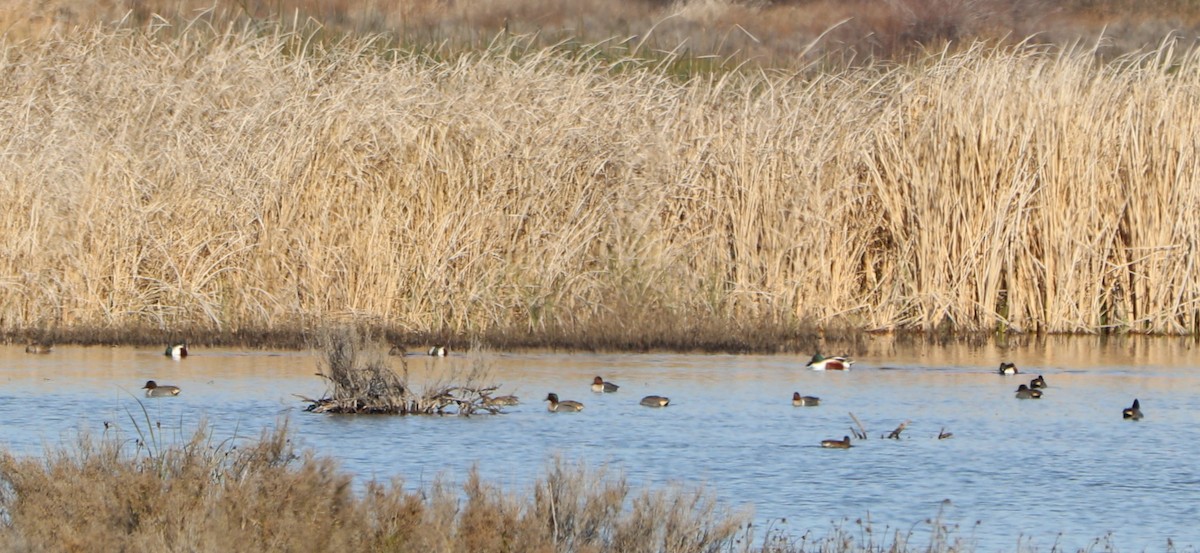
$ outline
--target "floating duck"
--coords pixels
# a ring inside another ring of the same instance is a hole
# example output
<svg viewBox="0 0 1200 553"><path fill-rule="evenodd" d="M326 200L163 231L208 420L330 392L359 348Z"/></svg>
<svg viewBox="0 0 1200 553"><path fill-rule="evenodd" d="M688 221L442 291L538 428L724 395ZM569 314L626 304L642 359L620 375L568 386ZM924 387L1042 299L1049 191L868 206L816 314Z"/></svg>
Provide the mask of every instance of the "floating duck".
<svg viewBox="0 0 1200 553"><path fill-rule="evenodd" d="M548 410L551 412L577 412L582 410L584 406L579 402L570 400L560 401L556 393L549 393L544 401L549 401Z"/></svg>
<svg viewBox="0 0 1200 553"><path fill-rule="evenodd" d="M1131 407L1124 409L1122 413L1124 419L1139 420L1143 418L1143 414L1140 410L1140 405L1138 399L1135 399Z"/></svg>
<svg viewBox="0 0 1200 553"><path fill-rule="evenodd" d="M141 388L146 390L145 397L171 397L179 395L181 389L176 386L170 385L158 385L155 381L151 380L146 382L145 386Z"/></svg>
<svg viewBox="0 0 1200 553"><path fill-rule="evenodd" d="M818 406L820 400L818 397L810 396L801 396L799 392L793 392L792 402L793 406Z"/></svg>
<svg viewBox="0 0 1200 553"><path fill-rule="evenodd" d="M1020 373L1014 363L1008 362L1002 362L999 367L998 373L1002 375L1014 375Z"/></svg>
<svg viewBox="0 0 1200 553"><path fill-rule="evenodd" d="M1041 389L1046 387L1046 382L1044 378L1039 374L1037 377L1031 380L1029 387L1032 389Z"/></svg>
<svg viewBox="0 0 1200 553"><path fill-rule="evenodd" d="M182 359L188 355L188 351L186 342L180 342L169 345L163 355L171 357L174 359Z"/></svg>
<svg viewBox="0 0 1200 553"><path fill-rule="evenodd" d="M436 345L429 348L428 355L432 356L441 357L445 357L448 353L448 349L446 346Z"/></svg>
<svg viewBox="0 0 1200 553"><path fill-rule="evenodd" d="M517 396L513 395L506 395L493 398L488 398L484 400L484 404L488 406L498 407L507 406L514 406L519 404L519 400Z"/></svg>
<svg viewBox="0 0 1200 553"><path fill-rule="evenodd" d="M591 387L591 391L599 393L610 393L618 391L619 386L613 383L604 381L601 376L596 376L593 380Z"/></svg>
<svg viewBox="0 0 1200 553"><path fill-rule="evenodd" d="M640 405L648 407L659 408L669 406L669 398L662 396L650 395L640 399Z"/></svg>
<svg viewBox="0 0 1200 553"><path fill-rule="evenodd" d="M805 366L814 370L848 370L854 362L845 357L831 357L827 358L817 352Z"/></svg>
<svg viewBox="0 0 1200 553"><path fill-rule="evenodd" d="M1020 384L1016 392L1016 397L1019 399L1037 399L1042 397L1042 391L1033 389L1024 384Z"/></svg>
<svg viewBox="0 0 1200 553"><path fill-rule="evenodd" d="M828 439L822 441L821 446L825 448L839 448L844 449L852 447L850 437L845 435L842 440Z"/></svg>

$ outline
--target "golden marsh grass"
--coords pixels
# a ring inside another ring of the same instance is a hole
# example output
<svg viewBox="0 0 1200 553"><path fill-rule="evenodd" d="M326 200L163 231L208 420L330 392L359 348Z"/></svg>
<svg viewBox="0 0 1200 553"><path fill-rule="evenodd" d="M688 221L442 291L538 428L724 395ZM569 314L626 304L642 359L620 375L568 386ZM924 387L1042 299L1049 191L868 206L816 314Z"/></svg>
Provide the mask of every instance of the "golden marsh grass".
<svg viewBox="0 0 1200 553"><path fill-rule="evenodd" d="M822 329L1193 333L1200 327L1197 244L1200 73L1195 50L1164 48L1102 65L1087 50L975 47L905 65L877 65L816 74L744 69L679 80L659 63L588 55L586 50L528 49L520 39L501 40L486 50L440 59L388 50L364 37L325 43L279 26L196 27L171 34L95 27L0 44L0 126L0 306L0 330L132 329L265 334L341 321L377 326L402 336L510 337L514 343L649 347L720 343L722 347L770 348L775 337Z"/></svg>

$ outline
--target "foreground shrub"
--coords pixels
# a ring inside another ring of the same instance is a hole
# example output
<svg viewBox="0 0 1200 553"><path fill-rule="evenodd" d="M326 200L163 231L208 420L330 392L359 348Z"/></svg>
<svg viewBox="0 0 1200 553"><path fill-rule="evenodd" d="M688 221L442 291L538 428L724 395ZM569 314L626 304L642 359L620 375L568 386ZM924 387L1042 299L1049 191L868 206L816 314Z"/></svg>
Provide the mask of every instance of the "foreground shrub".
<svg viewBox="0 0 1200 553"><path fill-rule="evenodd" d="M285 424L249 444L213 443L211 434L201 428L187 441L156 449L152 439L127 440L115 433L98 439L82 437L76 445L48 452L44 459L0 454L0 549L51 551L471 551L579 551L713 552L730 549L745 517L722 509L705 493L674 488L633 493L625 479L558 460L552 463L529 495L514 495L487 484L472 472L461 491L440 483L420 492L406 491L400 481L367 484L364 492L356 493L350 475L339 470L334 461L308 452L296 453Z"/></svg>

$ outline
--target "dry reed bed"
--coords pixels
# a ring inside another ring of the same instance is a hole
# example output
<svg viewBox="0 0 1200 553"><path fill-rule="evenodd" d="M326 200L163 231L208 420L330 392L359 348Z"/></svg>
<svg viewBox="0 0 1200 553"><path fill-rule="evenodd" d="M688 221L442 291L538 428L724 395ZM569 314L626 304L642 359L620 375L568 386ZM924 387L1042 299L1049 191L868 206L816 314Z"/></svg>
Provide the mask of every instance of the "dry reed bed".
<svg viewBox="0 0 1200 553"><path fill-rule="evenodd" d="M380 50L363 38L326 46L280 29L211 31L198 28L166 38L135 31L92 30L2 45L0 71L0 266L0 329L106 327L246 330L346 318L411 333L432 332L469 336L502 331L575 337L602 334L635 341L715 327L728 335L751 335L763 328L984 329L1091 333L1107 329L1186 333L1200 326L1197 210L1200 73L1195 51L1162 51L1099 67L1086 52L973 49L916 64L807 75L743 70L680 82L653 66L538 50L522 51L519 42L443 61Z"/></svg>

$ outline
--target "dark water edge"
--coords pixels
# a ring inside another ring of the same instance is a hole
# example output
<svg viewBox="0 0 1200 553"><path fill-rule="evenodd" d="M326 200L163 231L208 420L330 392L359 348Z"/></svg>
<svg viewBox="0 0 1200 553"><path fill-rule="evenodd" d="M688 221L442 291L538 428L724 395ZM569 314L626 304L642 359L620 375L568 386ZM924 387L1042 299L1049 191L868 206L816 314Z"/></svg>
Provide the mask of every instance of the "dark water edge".
<svg viewBox="0 0 1200 553"><path fill-rule="evenodd" d="M363 335L372 337L382 343L421 353L433 345L447 345L453 351L473 350L641 353L645 352L756 354L787 353L807 354L814 352L859 355L875 348L881 341L897 347L920 345L1027 348L1054 341L1073 340L1095 340L1099 345L1164 341L1200 345L1200 335L1102 334L1057 334L926 331L906 330L882 332L852 328L824 329L808 326L766 324L734 326L715 321L709 324L599 326L595 328L539 330L519 329L497 329L471 334L447 330L407 331L383 325L364 323L351 324ZM199 326L171 328L82 326L49 329L23 328L0 330L0 341L9 344L37 343L91 346L152 346L184 341L196 346L283 350L319 349L331 329L352 325L338 321L279 325L270 328L220 329Z"/></svg>

